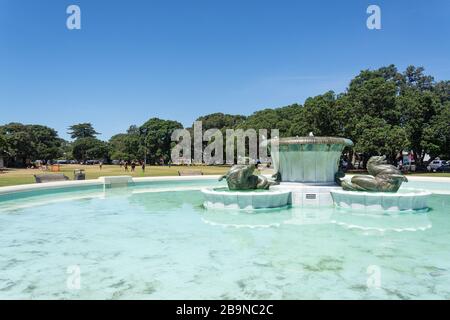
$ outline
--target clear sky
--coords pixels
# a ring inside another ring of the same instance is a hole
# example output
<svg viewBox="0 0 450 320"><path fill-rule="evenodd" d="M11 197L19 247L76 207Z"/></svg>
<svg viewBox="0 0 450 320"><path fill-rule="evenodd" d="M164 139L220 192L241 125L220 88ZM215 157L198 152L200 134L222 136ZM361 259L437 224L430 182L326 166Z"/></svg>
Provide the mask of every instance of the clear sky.
<svg viewBox="0 0 450 320"><path fill-rule="evenodd" d="M216 112L250 114L259 109L304 102L305 98L323 93L328 90L343 91L351 78L361 70L394 64L403 69L410 64L423 67L438 80L450 79L450 0L343 1L228 0L34 0L0 0L0 124L15 122L42 124L55 128L63 138L67 138L66 129L70 124L91 121L104 140L134 124L140 125L150 117L178 120L187 127L200 115ZM371 3L381 6L382 30L369 30L366 26L367 8ZM81 7L81 30L68 30L66 26L66 9L71 3Z"/></svg>

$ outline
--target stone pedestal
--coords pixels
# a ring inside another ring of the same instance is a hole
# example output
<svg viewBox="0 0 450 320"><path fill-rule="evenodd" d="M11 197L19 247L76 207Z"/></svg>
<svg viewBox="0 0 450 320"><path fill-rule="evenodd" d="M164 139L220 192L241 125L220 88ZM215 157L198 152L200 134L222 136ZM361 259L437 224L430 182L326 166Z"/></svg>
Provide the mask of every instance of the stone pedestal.
<svg viewBox="0 0 450 320"><path fill-rule="evenodd" d="M287 206L290 201L290 190L260 190L238 191L231 191L226 187L222 188L206 188L201 190L205 198L204 205L207 208L222 209L242 209L249 210L258 209L277 208Z"/></svg>
<svg viewBox="0 0 450 320"><path fill-rule="evenodd" d="M424 210L428 210L427 201L431 194L432 193L425 190L415 189L403 189L400 191L395 193L381 192L370 192L348 191L342 190L332 190L331 195L335 204L339 208L369 211L367 210L383 212L384 211L401 211Z"/></svg>

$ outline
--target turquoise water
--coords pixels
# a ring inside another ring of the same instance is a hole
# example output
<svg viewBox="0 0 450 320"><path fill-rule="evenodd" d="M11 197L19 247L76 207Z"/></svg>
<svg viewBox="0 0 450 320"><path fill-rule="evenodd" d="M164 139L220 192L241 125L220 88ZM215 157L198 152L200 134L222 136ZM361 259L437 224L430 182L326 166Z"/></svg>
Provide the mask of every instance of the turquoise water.
<svg viewBox="0 0 450 320"><path fill-rule="evenodd" d="M154 183L122 189L102 189L79 190L54 194L35 194L31 197L3 200L0 205L0 298L41 299L319 299L450 299L450 195L433 195L429 202L431 209L424 213L385 214L379 213L367 214L323 208L317 209L295 208L251 212L214 211L202 209L202 194L196 189L200 183ZM79 271L79 287L72 283L74 268ZM221 185L207 182L212 187Z"/></svg>

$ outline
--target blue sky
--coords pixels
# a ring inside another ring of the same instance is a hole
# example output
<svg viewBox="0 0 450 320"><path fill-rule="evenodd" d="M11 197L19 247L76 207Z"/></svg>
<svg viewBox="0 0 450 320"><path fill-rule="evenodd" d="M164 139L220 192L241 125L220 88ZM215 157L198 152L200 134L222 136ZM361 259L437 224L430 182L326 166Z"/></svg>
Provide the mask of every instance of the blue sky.
<svg viewBox="0 0 450 320"><path fill-rule="evenodd" d="M304 102L305 98L330 90L343 91L351 78L361 70L394 64L403 69L410 64L422 66L438 80L450 79L450 0L345 1L183 0L115 0L0 0L0 124L12 121L47 125L56 129L62 137L67 138L66 129L70 124L91 121L103 139L124 131L132 124L141 124L152 116L177 120L188 126L200 115L216 112L250 114L259 109ZM81 7L82 30L67 30L66 25L66 9L71 3ZM366 26L367 8L371 4L380 5L382 15L382 30L368 30Z"/></svg>

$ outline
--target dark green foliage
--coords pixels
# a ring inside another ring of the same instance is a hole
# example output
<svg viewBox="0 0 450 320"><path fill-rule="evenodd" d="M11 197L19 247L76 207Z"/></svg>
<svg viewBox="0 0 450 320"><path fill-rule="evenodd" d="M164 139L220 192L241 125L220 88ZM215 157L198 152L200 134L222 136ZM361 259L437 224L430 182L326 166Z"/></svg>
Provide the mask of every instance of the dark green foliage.
<svg viewBox="0 0 450 320"><path fill-rule="evenodd" d="M70 134L72 139L85 138L93 138L97 135L99 134L99 133L95 131L91 123L79 123L81 124L76 124L69 127L68 135L69 134Z"/></svg>

